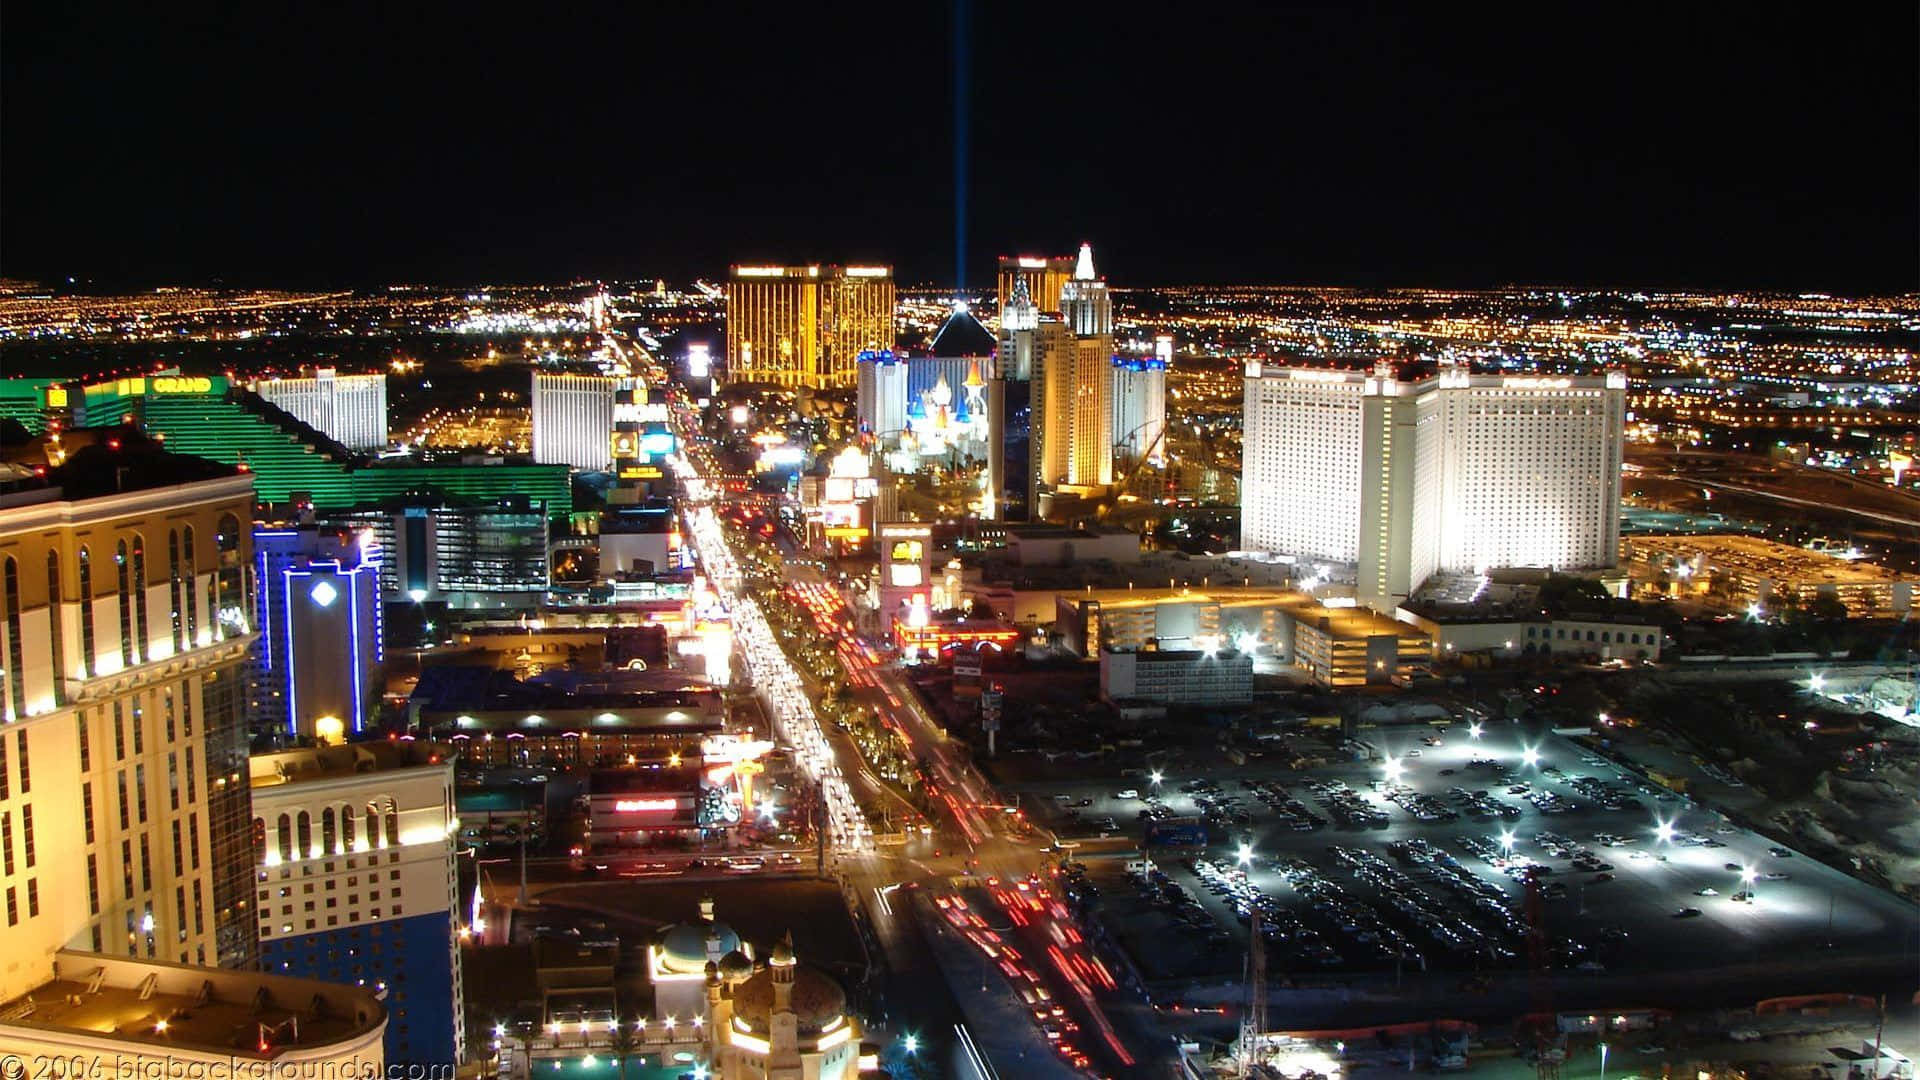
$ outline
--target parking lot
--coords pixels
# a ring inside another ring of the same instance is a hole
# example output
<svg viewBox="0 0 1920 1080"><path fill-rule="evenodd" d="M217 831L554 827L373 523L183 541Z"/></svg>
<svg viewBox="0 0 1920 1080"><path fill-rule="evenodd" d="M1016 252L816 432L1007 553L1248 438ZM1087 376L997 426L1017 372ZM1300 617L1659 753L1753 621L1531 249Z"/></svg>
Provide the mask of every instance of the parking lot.
<svg viewBox="0 0 1920 1080"><path fill-rule="evenodd" d="M1150 979L1236 976L1257 910L1273 970L1301 978L1359 972L1455 971L1470 989L1477 973L1528 966L1528 877L1538 882L1537 916L1553 968L1592 973L1789 960L1804 950L1832 950L1825 955L1915 955L1920 918L1912 905L1775 844L1619 769L1567 739L1494 724L1476 733L1455 724L1441 732L1419 726L1368 733L1382 758L1296 771L1227 766L1207 777L1131 775L1103 782L1064 782L1022 794L1065 838L1114 831L1140 840L1149 829L1182 830L1182 822L1203 821L1212 838L1205 848L1145 848L1154 866L1098 868L1103 915Z"/></svg>

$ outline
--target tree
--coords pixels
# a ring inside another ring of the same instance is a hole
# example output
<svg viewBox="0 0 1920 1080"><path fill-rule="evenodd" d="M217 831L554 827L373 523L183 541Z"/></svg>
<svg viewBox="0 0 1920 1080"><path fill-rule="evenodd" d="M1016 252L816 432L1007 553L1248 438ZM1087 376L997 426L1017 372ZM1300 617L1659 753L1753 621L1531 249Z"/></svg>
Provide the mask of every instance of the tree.
<svg viewBox="0 0 1920 1080"><path fill-rule="evenodd" d="M1601 583L1595 579L1568 575L1553 575L1540 588L1540 598L1542 605L1555 614L1563 614L1569 611L1589 611L1603 609L1610 603L1611 597Z"/></svg>
<svg viewBox="0 0 1920 1080"><path fill-rule="evenodd" d="M610 1049L618 1066L620 1080L627 1080L628 1059L642 1047L638 1023L632 1023L616 1018L610 1037Z"/></svg>
<svg viewBox="0 0 1920 1080"><path fill-rule="evenodd" d="M1833 622L1845 620L1849 614L1845 603L1833 594L1822 592L1816 594L1810 602L1805 605L1808 613L1813 619L1823 622Z"/></svg>

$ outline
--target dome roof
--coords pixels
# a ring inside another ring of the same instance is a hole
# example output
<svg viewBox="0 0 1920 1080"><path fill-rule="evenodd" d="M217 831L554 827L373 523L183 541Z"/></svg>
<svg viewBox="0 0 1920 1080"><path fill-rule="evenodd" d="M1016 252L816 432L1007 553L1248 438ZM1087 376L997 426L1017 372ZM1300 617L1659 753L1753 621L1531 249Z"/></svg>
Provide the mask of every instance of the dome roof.
<svg viewBox="0 0 1920 1080"><path fill-rule="evenodd" d="M718 969L721 974L730 978L743 977L751 973L753 969L753 963L740 949L734 949L721 958Z"/></svg>
<svg viewBox="0 0 1920 1080"><path fill-rule="evenodd" d="M824 972L805 966L797 966L792 969L794 980L790 1001L802 1036L816 1035L837 1019L845 1018L846 996L838 982ZM774 985L772 969L763 969L737 986L733 992L734 1015L762 1035L769 1030L774 997Z"/></svg>
<svg viewBox="0 0 1920 1080"><path fill-rule="evenodd" d="M699 921L672 926L664 932L661 939L661 965L676 974L702 974L709 959L707 940L710 933L718 939L718 954L724 954L741 949L741 940L733 929L723 922Z"/></svg>

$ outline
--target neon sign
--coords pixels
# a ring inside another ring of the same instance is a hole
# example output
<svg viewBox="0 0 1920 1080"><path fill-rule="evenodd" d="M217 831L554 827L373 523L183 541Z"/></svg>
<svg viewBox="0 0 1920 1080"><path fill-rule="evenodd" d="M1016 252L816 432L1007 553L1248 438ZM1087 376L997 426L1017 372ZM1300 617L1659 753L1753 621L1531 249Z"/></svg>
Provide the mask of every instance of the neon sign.
<svg viewBox="0 0 1920 1080"><path fill-rule="evenodd" d="M614 808L615 812L658 812L676 810L679 801L674 798L656 798L654 799L624 799L615 801Z"/></svg>
<svg viewBox="0 0 1920 1080"><path fill-rule="evenodd" d="M166 377L154 377L151 381L152 390L156 393L165 394L205 394L212 390L212 380L206 377Z"/></svg>

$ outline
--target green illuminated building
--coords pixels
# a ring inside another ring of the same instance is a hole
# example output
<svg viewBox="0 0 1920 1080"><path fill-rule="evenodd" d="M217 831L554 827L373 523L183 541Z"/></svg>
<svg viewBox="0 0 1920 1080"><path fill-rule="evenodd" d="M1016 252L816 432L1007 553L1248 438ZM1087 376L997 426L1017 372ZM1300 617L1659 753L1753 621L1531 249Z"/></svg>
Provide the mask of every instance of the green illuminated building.
<svg viewBox="0 0 1920 1080"><path fill-rule="evenodd" d="M69 426L90 427L132 422L165 441L170 451L246 467L255 477L256 499L266 503L288 503L302 495L318 508L361 507L406 493L436 488L461 501L496 500L514 495L541 502L553 518L566 518L572 511L570 473L566 466L519 462L433 463L405 459L381 460L360 456L224 377L160 374L64 388L54 380L0 380L0 416L37 402L36 423L22 419L33 430L44 430L48 418L57 415Z"/></svg>
<svg viewBox="0 0 1920 1080"><path fill-rule="evenodd" d="M16 379L0 379L0 419L11 419L20 423L30 432L36 435L45 432L47 425L47 391L63 380L47 378L20 378Z"/></svg>

